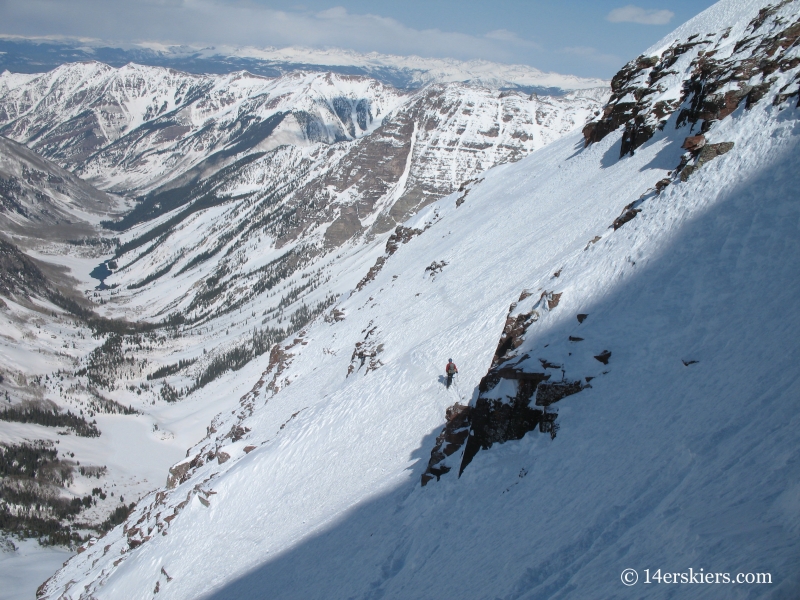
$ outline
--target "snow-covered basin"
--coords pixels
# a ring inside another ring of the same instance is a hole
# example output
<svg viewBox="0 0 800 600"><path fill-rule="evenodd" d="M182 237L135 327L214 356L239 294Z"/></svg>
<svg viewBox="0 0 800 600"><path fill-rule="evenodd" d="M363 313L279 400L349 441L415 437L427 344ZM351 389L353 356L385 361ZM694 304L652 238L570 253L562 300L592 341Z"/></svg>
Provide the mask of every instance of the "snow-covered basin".
<svg viewBox="0 0 800 600"><path fill-rule="evenodd" d="M20 540L12 538L12 542L17 549L12 551L0 551L0 596L5 600L33 600L36 596L36 591L40 584L53 574L74 553L60 547L42 547L34 540Z"/></svg>

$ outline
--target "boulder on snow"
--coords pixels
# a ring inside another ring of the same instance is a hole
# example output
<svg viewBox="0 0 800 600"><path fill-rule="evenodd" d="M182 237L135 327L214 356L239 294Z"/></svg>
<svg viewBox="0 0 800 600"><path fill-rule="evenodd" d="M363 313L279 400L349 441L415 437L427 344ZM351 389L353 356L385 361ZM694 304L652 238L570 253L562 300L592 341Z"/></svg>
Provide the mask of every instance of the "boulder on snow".
<svg viewBox="0 0 800 600"><path fill-rule="evenodd" d="M169 469L169 473L167 481L167 489L171 489L175 487L180 483L191 468L191 463L187 461L173 466Z"/></svg>
<svg viewBox="0 0 800 600"><path fill-rule="evenodd" d="M708 144L703 147L698 158L698 167L709 161L730 151L734 146L734 142L723 142L715 144Z"/></svg>
<svg viewBox="0 0 800 600"><path fill-rule="evenodd" d="M609 361L611 355L611 351L605 350L598 355L594 356L594 358L605 365L607 365Z"/></svg>
<svg viewBox="0 0 800 600"><path fill-rule="evenodd" d="M636 217L639 212L642 210L633 208L630 205L624 209L621 215L614 220L612 226L615 231L631 220Z"/></svg>
<svg viewBox="0 0 800 600"><path fill-rule="evenodd" d="M734 146L734 142L723 142L715 144L705 144L700 151L695 165L686 165L680 172L680 178L683 182L687 181L690 175L706 163L730 151Z"/></svg>
<svg viewBox="0 0 800 600"><path fill-rule="evenodd" d="M690 136L685 139L681 147L686 150L693 153L699 152L705 145L706 141L705 136L701 134L693 136Z"/></svg>

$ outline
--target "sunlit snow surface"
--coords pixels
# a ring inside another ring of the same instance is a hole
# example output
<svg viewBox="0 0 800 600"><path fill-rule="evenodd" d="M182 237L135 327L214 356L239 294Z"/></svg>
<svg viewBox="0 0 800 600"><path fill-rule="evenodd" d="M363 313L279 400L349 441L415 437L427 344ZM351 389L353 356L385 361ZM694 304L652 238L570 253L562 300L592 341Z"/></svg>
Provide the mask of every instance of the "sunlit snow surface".
<svg viewBox="0 0 800 600"><path fill-rule="evenodd" d="M742 107L706 133L710 143L733 141L735 148L643 204L643 212L616 232L609 227L622 210L677 166L688 127L675 131L675 117L632 157L619 160L620 132L583 150L583 136L575 133L515 164L497 167L455 208L455 194L429 207L408 225L429 228L390 257L376 279L351 296L354 280L384 251L382 238L367 252L354 250L338 263L343 322L317 321L286 351L291 357L272 394L260 383L251 417L236 403L267 367L267 355L205 387L197 396L218 399L225 411L215 422L219 433L190 450L189 458L215 447L231 457L223 464L211 459L161 501L152 494L140 504L125 526L141 528L150 539L132 551L120 526L72 560L47 586L47 598L152 598L241 598L701 598L800 597L800 421L798 403L800 228L797 107L773 107L769 96L747 113ZM530 329L523 348L542 358L565 351L570 334L585 338L577 353L613 352L607 368L589 358L579 376L593 375L592 387L558 403L560 430L556 439L535 432L479 453L460 479L453 472L421 489L420 479L448 405L475 397L478 380L486 374L510 305L525 290L562 292L560 304ZM643 583L644 569L683 573L690 568L714 572L771 573L772 585L663 585ZM726 1L700 18L698 27L720 30L733 18L751 18L762 3L745 3L740 15ZM367 336L384 347L377 370L359 369L347 377L355 346ZM449 356L459 365L458 391L446 391L439 380ZM640 583L629 589L619 579L627 567L639 570ZM222 437L236 424L251 430L236 443ZM424 269L435 260L448 263L434 278ZM576 314L590 315L579 326Z"/></svg>

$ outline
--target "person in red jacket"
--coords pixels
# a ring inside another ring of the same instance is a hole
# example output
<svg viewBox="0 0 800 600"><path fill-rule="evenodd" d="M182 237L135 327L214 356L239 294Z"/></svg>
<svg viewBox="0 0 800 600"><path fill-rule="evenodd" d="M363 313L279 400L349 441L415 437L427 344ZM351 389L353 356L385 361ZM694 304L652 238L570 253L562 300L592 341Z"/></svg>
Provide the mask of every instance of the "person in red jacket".
<svg viewBox="0 0 800 600"><path fill-rule="evenodd" d="M449 388L453 381L453 378L456 373L458 373L458 370L451 357L448 361L446 368L447 381L446 384L447 388Z"/></svg>

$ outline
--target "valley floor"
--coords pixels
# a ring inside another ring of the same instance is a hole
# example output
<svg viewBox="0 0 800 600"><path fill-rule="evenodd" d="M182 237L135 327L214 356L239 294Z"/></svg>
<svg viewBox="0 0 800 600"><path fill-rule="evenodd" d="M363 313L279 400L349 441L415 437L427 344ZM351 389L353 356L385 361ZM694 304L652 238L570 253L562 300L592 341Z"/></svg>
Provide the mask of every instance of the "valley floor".
<svg viewBox="0 0 800 600"><path fill-rule="evenodd" d="M37 588L68 560L75 553L60 547L42 547L33 539L19 540L13 539L16 550L8 549L0 550L0 581L2 581L2 597L6 600L32 600L36 595Z"/></svg>

